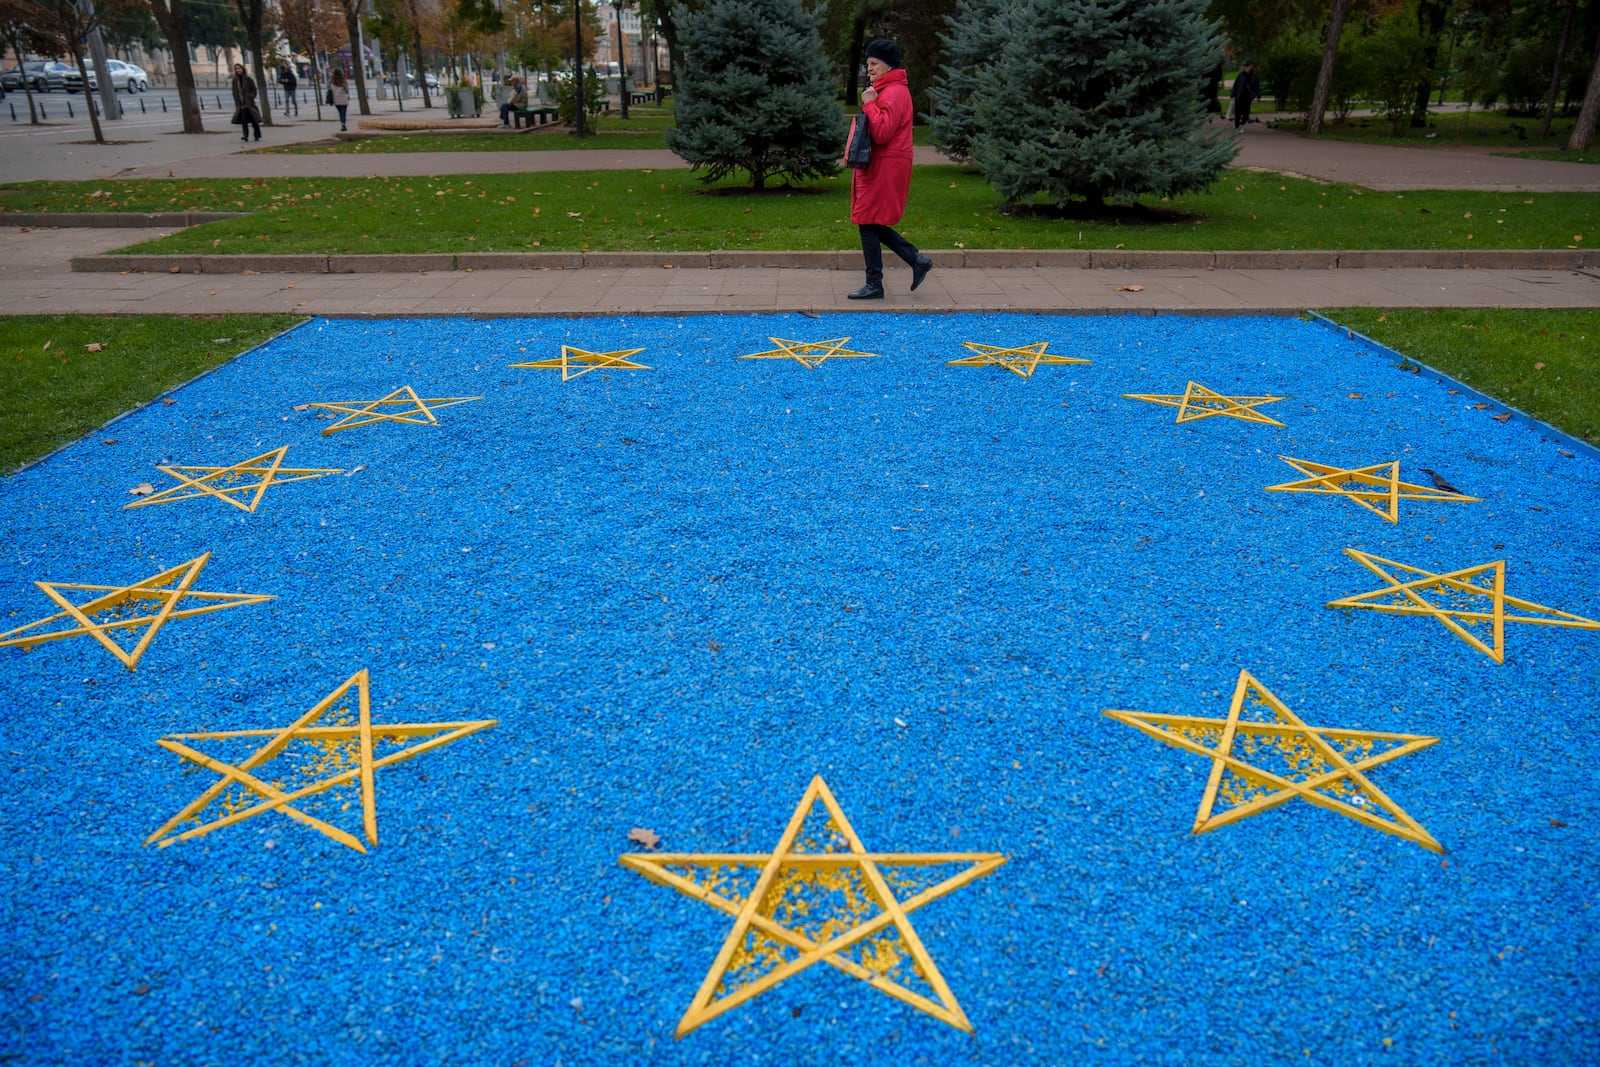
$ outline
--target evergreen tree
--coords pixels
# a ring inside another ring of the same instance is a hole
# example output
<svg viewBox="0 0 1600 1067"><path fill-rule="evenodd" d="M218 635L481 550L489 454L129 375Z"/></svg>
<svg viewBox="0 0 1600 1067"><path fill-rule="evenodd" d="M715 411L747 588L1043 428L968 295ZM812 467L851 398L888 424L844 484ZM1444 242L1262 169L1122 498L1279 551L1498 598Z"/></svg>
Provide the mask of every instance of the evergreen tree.
<svg viewBox="0 0 1600 1067"><path fill-rule="evenodd" d="M715 181L738 169L749 172L753 189L762 189L768 177L778 176L790 181L833 175L843 150L844 126L832 89L815 17L803 10L800 0L712 0L703 9L685 16L678 30L685 61L677 80L676 129L666 131L666 145L696 170L706 168L702 181Z"/></svg>
<svg viewBox="0 0 1600 1067"><path fill-rule="evenodd" d="M1206 188L1238 152L1236 137L1225 126L1209 128L1201 88L1222 56L1218 27L1205 18L1206 0L1017 0L1001 16L1005 42L997 62L979 67L972 99L976 127L970 140L973 161L1005 200L1019 201L1044 192L1059 206L1080 198L1096 208L1110 198L1174 194Z"/></svg>
<svg viewBox="0 0 1600 1067"><path fill-rule="evenodd" d="M946 52L945 65L929 92L933 105L929 118L929 129L933 143L953 159L966 162L971 156L971 140L976 127L973 97L982 70L996 61L1006 40L1005 12L1008 0L960 0L955 13L947 20L948 32L943 38Z"/></svg>

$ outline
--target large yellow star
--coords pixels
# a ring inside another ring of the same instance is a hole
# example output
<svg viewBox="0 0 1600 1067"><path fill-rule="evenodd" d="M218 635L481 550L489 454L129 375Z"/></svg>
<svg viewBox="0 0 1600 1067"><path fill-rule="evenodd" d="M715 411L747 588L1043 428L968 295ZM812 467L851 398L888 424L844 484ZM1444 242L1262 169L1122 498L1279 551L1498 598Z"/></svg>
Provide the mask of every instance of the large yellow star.
<svg viewBox="0 0 1600 1067"><path fill-rule="evenodd" d="M1308 726L1247 671L1241 671L1226 720L1106 709L1104 714L1172 745L1211 758L1214 764L1191 832L1203 833L1270 809L1297 798L1441 853L1445 849L1399 806L1374 785L1363 772L1436 743L1435 737Z"/></svg>
<svg viewBox="0 0 1600 1067"><path fill-rule="evenodd" d="M1175 423L1182 423L1215 416L1223 416L1281 427L1285 425L1255 410L1257 406L1285 399L1277 396L1226 396L1190 380L1183 394L1122 394L1126 398L1179 408Z"/></svg>
<svg viewBox="0 0 1600 1067"><path fill-rule="evenodd" d="M362 668L288 727L277 729L175 734L159 739L158 744L190 762L218 774L220 778L145 841L164 847L276 810L362 853L367 849L359 838L306 810L313 805L329 817L347 805L346 791L359 791L365 842L377 844L374 772L496 724L493 720L374 725L371 720L369 674ZM247 758L231 764L200 752L189 742L236 743L265 739ZM355 689L354 710L348 694ZM184 823L195 824L178 833Z"/></svg>
<svg viewBox="0 0 1600 1067"><path fill-rule="evenodd" d="M134 670L156 634L168 621L275 599L272 595L194 591L191 587L211 557L210 551L199 557L129 585L119 586L72 583L35 582L36 587L64 610L53 615L0 634L0 647L13 646L26 648L49 641L86 635L100 643L130 670ZM111 630L143 631L133 650L126 650L112 638ZM101 594L78 604L69 600L62 591L92 592ZM179 608L180 602L199 601L201 606ZM59 628L63 622L73 623L67 629Z"/></svg>
<svg viewBox="0 0 1600 1067"><path fill-rule="evenodd" d="M562 344L560 358L511 363L511 368L550 369L560 369L563 381L600 369L628 370L652 368L627 358L647 350L643 348L606 352L592 352Z"/></svg>
<svg viewBox="0 0 1600 1067"><path fill-rule="evenodd" d="M158 465L158 469L178 479L180 484L129 504L125 508L136 508L208 496L247 512L254 512L270 486L347 472L340 469L305 468L287 468L282 466L288 445L225 467Z"/></svg>
<svg viewBox="0 0 1600 1067"><path fill-rule="evenodd" d="M347 413L345 417L322 431L322 437L339 431L385 421L392 421L413 425L439 425L433 411L461 403L481 400L482 396L445 398L420 398L408 384L381 398L370 401L333 401L310 403L307 407Z"/></svg>
<svg viewBox="0 0 1600 1067"><path fill-rule="evenodd" d="M779 346L777 349L741 356L740 359L776 359L791 358L812 370L830 358L876 358L876 354L854 351L842 347L851 338L843 337L815 342L801 342L769 336L770 341Z"/></svg>
<svg viewBox="0 0 1600 1067"><path fill-rule="evenodd" d="M1365 609L1399 614L1433 617L1472 646L1499 663L1505 662L1504 630L1506 622L1594 630L1600 630L1599 622L1505 594L1505 561L1496 561L1441 574L1349 549L1344 552L1388 583L1383 588L1329 602L1327 608Z"/></svg>
<svg viewBox="0 0 1600 1067"><path fill-rule="evenodd" d="M1047 354L1048 342L1038 342L1022 346L1010 347L992 346L975 342L962 342L963 347L976 354L947 362L946 366L999 366L1021 377L1030 379L1038 365L1079 364L1089 364L1091 360Z"/></svg>
<svg viewBox="0 0 1600 1067"><path fill-rule="evenodd" d="M812 780L774 850L768 854L630 854L620 857L624 866L734 917L735 923L676 1031L679 1037L818 962L824 962L890 996L967 1032L973 1029L909 921L908 914L997 869L1007 858L997 853L868 853L821 777Z"/></svg>
<svg viewBox="0 0 1600 1067"><path fill-rule="evenodd" d="M1267 492L1315 493L1341 495L1392 523L1399 523L1399 500L1465 502L1482 502L1477 498L1402 481L1399 477L1399 461L1358 468L1341 468L1279 455L1282 460L1309 477L1299 480L1266 487Z"/></svg>

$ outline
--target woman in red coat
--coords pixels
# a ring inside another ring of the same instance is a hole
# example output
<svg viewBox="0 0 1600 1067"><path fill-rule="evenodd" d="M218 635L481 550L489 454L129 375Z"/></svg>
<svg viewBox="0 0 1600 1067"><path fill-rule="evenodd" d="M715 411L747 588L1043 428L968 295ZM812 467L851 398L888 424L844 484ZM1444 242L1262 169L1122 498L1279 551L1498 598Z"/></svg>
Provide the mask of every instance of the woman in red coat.
<svg viewBox="0 0 1600 1067"><path fill-rule="evenodd" d="M898 45L886 39L876 39L865 48L867 72L872 84L862 95L862 121L867 122L871 144L869 166L854 172L851 202L851 221L859 226L866 270L866 285L848 295L850 299L880 299L884 296L881 246L885 244L912 268L912 291L922 283L933 264L914 245L891 228L904 216L911 176L913 107Z"/></svg>

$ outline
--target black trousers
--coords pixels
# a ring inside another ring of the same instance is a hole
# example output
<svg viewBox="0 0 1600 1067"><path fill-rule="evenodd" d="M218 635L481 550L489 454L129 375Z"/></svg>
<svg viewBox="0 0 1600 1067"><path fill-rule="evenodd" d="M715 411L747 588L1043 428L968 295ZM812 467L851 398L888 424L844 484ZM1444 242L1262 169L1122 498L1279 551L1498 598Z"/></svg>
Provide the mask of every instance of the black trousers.
<svg viewBox="0 0 1600 1067"><path fill-rule="evenodd" d="M912 243L888 226L876 224L863 224L859 226L864 257L867 284L881 286L883 277L882 253L881 249L884 244L909 266L914 266L919 254L918 250Z"/></svg>
<svg viewBox="0 0 1600 1067"><path fill-rule="evenodd" d="M1241 100L1237 98L1234 102L1234 123L1237 130L1249 122L1252 100L1247 98Z"/></svg>

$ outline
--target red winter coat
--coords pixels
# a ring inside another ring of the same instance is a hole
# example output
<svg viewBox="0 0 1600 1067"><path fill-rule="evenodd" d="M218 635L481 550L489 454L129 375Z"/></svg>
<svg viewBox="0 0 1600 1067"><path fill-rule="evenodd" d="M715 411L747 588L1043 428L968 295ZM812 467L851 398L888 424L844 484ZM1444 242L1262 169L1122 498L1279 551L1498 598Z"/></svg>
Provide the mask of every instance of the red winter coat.
<svg viewBox="0 0 1600 1067"><path fill-rule="evenodd" d="M871 145L869 167L854 171L851 202L851 221L857 225L876 224L891 226L899 222L904 215L909 191L913 155L912 140L913 105L904 69L893 69L880 76L873 85L878 94L876 100L862 104L863 119L868 123Z"/></svg>

